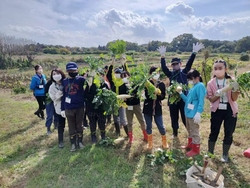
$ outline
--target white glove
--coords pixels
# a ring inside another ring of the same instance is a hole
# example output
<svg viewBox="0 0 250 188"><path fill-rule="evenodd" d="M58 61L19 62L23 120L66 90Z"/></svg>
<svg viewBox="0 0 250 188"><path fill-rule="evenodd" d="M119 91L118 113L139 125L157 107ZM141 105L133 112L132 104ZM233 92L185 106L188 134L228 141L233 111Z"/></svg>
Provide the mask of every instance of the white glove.
<svg viewBox="0 0 250 188"><path fill-rule="evenodd" d="M161 56L165 56L166 51L166 47L165 46L161 46L156 50L160 52Z"/></svg>
<svg viewBox="0 0 250 188"><path fill-rule="evenodd" d="M236 81L234 83L233 81L230 85L232 86L232 92L235 92L239 90L239 85Z"/></svg>
<svg viewBox="0 0 250 188"><path fill-rule="evenodd" d="M198 112L197 112L194 117L194 119L193 117L194 123L199 124L200 124L201 120L201 114Z"/></svg>
<svg viewBox="0 0 250 188"><path fill-rule="evenodd" d="M121 57L123 60L126 60L126 55L124 54L122 54Z"/></svg>
<svg viewBox="0 0 250 188"><path fill-rule="evenodd" d="M176 90L180 95L182 92L182 87L181 86L177 86Z"/></svg>
<svg viewBox="0 0 250 188"><path fill-rule="evenodd" d="M57 91L56 95L55 93L55 98L58 100L59 99L63 96L63 92L59 90L60 91Z"/></svg>
<svg viewBox="0 0 250 188"><path fill-rule="evenodd" d="M61 116L64 118L66 118L65 111L61 111Z"/></svg>
<svg viewBox="0 0 250 188"><path fill-rule="evenodd" d="M199 42L195 43L197 44L193 43L193 52L196 52L196 54L199 50L204 48L204 45L201 43L197 43Z"/></svg>
<svg viewBox="0 0 250 188"><path fill-rule="evenodd" d="M215 97L216 96L220 97L224 95L224 91L223 93L222 89L218 89L215 93Z"/></svg>
<svg viewBox="0 0 250 188"><path fill-rule="evenodd" d="M86 80L90 88L92 85L93 81L93 77L88 77Z"/></svg>

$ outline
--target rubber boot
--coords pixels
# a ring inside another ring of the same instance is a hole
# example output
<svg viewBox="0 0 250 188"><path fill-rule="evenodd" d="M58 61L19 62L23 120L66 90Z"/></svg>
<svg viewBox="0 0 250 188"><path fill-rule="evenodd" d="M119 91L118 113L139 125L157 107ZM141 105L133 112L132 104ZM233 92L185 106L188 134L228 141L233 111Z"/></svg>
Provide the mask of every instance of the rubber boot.
<svg viewBox="0 0 250 188"><path fill-rule="evenodd" d="M128 137L129 137L127 124L126 126L123 126L125 132L127 136Z"/></svg>
<svg viewBox="0 0 250 188"><path fill-rule="evenodd" d="M167 142L166 135L162 135L161 138L162 136L162 148L164 149L168 149L169 147L169 146Z"/></svg>
<svg viewBox="0 0 250 188"><path fill-rule="evenodd" d="M59 146L58 144L59 148L63 148L64 147L63 138L63 132L58 130L58 140Z"/></svg>
<svg viewBox="0 0 250 188"><path fill-rule="evenodd" d="M40 110L38 109L35 113L34 111L34 115L36 115L40 118L41 118L40 114Z"/></svg>
<svg viewBox="0 0 250 188"><path fill-rule="evenodd" d="M149 134L147 135L148 137L147 149L151 150L153 146L153 139L152 134Z"/></svg>
<svg viewBox="0 0 250 188"><path fill-rule="evenodd" d="M146 132L146 130L142 130L143 134L144 139L143 137L144 142L145 141L148 141L148 136Z"/></svg>
<svg viewBox="0 0 250 188"><path fill-rule="evenodd" d="M214 152L215 142L208 141L208 152L212 154L214 154Z"/></svg>
<svg viewBox="0 0 250 188"><path fill-rule="evenodd" d="M70 137L71 147L70 151L72 152L76 151L76 135L74 135Z"/></svg>
<svg viewBox="0 0 250 188"><path fill-rule="evenodd" d="M91 133L91 141L94 145L97 141L97 138L95 133Z"/></svg>
<svg viewBox="0 0 250 188"><path fill-rule="evenodd" d="M78 136L78 145L79 149L83 149L85 146L83 144L83 134L79 133Z"/></svg>
<svg viewBox="0 0 250 188"><path fill-rule="evenodd" d="M119 137L120 135L120 127L118 123L114 123L116 132L116 136Z"/></svg>
<svg viewBox="0 0 250 188"><path fill-rule="evenodd" d="M173 129L173 135L174 139L176 137L178 137L178 129Z"/></svg>
<svg viewBox="0 0 250 188"><path fill-rule="evenodd" d="M229 145L223 144L223 154L221 160L222 162L226 163L230 160L229 159L228 153L231 145Z"/></svg>
<svg viewBox="0 0 250 188"><path fill-rule="evenodd" d="M128 132L129 138L129 143L131 144L133 141L134 140L132 131L130 132Z"/></svg>
<svg viewBox="0 0 250 188"><path fill-rule="evenodd" d="M186 155L186 156L190 157L200 154L200 144L196 144L192 143L192 147L191 151L187 152Z"/></svg>
<svg viewBox="0 0 250 188"><path fill-rule="evenodd" d="M99 131L101 132L101 139L104 140L106 139L106 131L104 130Z"/></svg>
<svg viewBox="0 0 250 188"><path fill-rule="evenodd" d="M47 127L47 135L50 135L51 134L51 130L50 127Z"/></svg>
<svg viewBox="0 0 250 188"><path fill-rule="evenodd" d="M188 142L186 146L181 146L182 149L191 150L192 148L192 139L190 136L188 139Z"/></svg>
<svg viewBox="0 0 250 188"><path fill-rule="evenodd" d="M41 111L39 112L42 120L43 118L44 120L44 111L43 110L39 110Z"/></svg>

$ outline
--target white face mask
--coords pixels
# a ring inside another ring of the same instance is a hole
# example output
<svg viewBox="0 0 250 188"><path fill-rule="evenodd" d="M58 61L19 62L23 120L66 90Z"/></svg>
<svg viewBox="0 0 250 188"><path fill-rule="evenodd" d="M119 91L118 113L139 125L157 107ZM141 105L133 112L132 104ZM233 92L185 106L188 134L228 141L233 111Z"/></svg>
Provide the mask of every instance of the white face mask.
<svg viewBox="0 0 250 188"><path fill-rule="evenodd" d="M188 85L193 86L194 84L193 80L189 80L188 83Z"/></svg>
<svg viewBox="0 0 250 188"><path fill-rule="evenodd" d="M121 75L119 74L115 74L116 79L117 78L121 78Z"/></svg>
<svg viewBox="0 0 250 188"><path fill-rule="evenodd" d="M220 78L225 76L225 71L223 70L215 70L214 73L216 77L220 77Z"/></svg>
<svg viewBox="0 0 250 188"><path fill-rule="evenodd" d="M58 75L53 75L53 78L56 82L61 80L62 78L61 74L56 74Z"/></svg>
<svg viewBox="0 0 250 188"><path fill-rule="evenodd" d="M160 76L160 74L155 74L153 77L154 80L158 80Z"/></svg>
<svg viewBox="0 0 250 188"><path fill-rule="evenodd" d="M128 82L128 78L126 77L122 79L123 83L127 84Z"/></svg>

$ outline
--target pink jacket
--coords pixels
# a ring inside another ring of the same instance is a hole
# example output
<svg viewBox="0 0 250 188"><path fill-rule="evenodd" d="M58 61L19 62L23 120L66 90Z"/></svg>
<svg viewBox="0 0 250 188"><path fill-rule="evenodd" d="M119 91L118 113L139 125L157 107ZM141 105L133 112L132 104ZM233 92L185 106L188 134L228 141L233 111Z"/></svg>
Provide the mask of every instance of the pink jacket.
<svg viewBox="0 0 250 188"><path fill-rule="evenodd" d="M216 78L214 78L208 82L207 87L207 98L213 97L214 96L216 91L218 90L216 82ZM232 109L233 113L232 115L235 116L238 112L238 106L236 102L232 100L231 93L232 95L231 90L227 92L228 101ZM210 103L210 109L213 113L214 112L218 109L219 105L219 98L218 100L214 101L216 102Z"/></svg>

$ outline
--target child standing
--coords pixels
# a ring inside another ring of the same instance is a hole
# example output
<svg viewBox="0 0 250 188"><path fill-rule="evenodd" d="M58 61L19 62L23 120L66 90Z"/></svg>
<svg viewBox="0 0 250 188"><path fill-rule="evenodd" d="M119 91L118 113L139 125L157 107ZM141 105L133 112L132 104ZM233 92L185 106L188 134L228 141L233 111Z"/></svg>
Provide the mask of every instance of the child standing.
<svg viewBox="0 0 250 188"><path fill-rule="evenodd" d="M207 86L207 97L210 102L211 118L210 133L208 143L208 152L213 154L215 145L219 134L222 122L224 122L224 131L223 148L223 152L221 160L223 162L228 162L229 158L228 152L233 141L233 134L235 130L237 120L238 106L236 102L239 94L237 84L235 81L235 87L228 91L224 92L222 90L232 79L227 73L227 65L226 61L222 60L218 60L214 62L213 68L214 76L208 83Z"/></svg>
<svg viewBox="0 0 250 188"><path fill-rule="evenodd" d="M65 118L66 116L68 123L69 129L69 133L71 144L71 150L69 150L73 152L76 151L76 146L80 146L79 147L80 149L84 148L84 146L82 142L83 138L83 130L82 123L84 112L84 100L85 102L84 94L84 90L83 85L84 87L85 78L81 76L78 76L78 67L76 63L74 62L69 62L66 66L66 71L68 72L68 76L67 78L63 80L62 85L64 89L63 88L63 93L61 109L61 116ZM77 141L77 145L76 144Z"/></svg>
<svg viewBox="0 0 250 188"><path fill-rule="evenodd" d="M200 153L200 142L199 125L201 121L201 114L204 110L204 102L206 93L206 89L204 85L200 80L201 80L200 73L196 70L193 71L188 73L187 75L188 83L193 86L189 91L187 97L184 93L183 95L182 89L181 87L177 87L177 92L178 92L185 103L184 112L185 112L186 120L186 128L188 132L188 143L186 147L184 148L188 149L192 150L186 153L187 157L191 157Z"/></svg>

